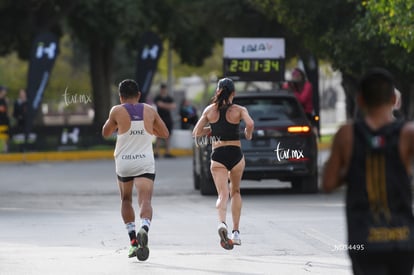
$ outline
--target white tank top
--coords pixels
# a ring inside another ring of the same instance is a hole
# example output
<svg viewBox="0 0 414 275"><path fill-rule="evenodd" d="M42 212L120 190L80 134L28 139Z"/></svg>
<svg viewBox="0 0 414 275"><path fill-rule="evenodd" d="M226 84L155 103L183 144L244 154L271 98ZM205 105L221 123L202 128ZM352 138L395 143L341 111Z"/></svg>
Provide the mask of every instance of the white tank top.
<svg viewBox="0 0 414 275"><path fill-rule="evenodd" d="M147 173L155 173L155 166L152 141L153 141L153 136L146 131L144 125L144 104L140 103L136 104L125 104L121 105L129 112L131 122L131 126L129 130L122 134L118 134L114 154L117 175L123 177L132 177L141 175Z"/></svg>

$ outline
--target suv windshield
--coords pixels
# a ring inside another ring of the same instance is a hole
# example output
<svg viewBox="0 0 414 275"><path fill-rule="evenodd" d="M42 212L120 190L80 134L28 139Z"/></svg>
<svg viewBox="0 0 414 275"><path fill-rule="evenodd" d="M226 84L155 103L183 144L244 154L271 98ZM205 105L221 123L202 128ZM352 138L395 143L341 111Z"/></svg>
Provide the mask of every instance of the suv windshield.
<svg viewBox="0 0 414 275"><path fill-rule="evenodd" d="M268 120L290 120L300 118L302 117L299 106L295 100L291 98L284 98L281 97L277 98L235 98L234 103L241 105L247 108L251 117L255 120L263 121Z"/></svg>

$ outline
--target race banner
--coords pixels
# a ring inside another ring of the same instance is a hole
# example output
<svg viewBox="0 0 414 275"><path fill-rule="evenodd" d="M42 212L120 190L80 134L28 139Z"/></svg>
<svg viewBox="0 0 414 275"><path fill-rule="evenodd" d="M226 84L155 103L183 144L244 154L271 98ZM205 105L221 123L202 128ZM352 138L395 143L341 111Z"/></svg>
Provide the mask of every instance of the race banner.
<svg viewBox="0 0 414 275"><path fill-rule="evenodd" d="M38 34L35 38L32 46L31 55L29 66L27 89L27 107L28 107L26 115L25 132L26 138L33 127L34 120L42 100L44 92L48 82L54 63L59 51L58 44L58 39L54 34L47 32L43 32Z"/></svg>
<svg viewBox="0 0 414 275"><path fill-rule="evenodd" d="M158 61L161 56L163 48L161 39L155 33L151 32L147 32L142 36L141 41L139 48L137 60L136 79L141 90L141 95L140 102L145 102L147 96L149 92L153 77L157 69Z"/></svg>

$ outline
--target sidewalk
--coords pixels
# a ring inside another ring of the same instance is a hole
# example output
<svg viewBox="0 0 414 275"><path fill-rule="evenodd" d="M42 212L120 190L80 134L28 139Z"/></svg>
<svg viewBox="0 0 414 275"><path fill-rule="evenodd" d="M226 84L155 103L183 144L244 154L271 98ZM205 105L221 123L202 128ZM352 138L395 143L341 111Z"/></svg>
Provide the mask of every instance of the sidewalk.
<svg viewBox="0 0 414 275"><path fill-rule="evenodd" d="M98 160L113 159L113 149L106 150L90 150L68 151L33 152L21 153L6 153L4 154L0 153L0 163L11 163L42 162L65 161L94 160ZM192 149L193 139L190 131L188 130L175 129L171 141L171 154L178 157L188 156L192 156ZM330 148L331 143L326 141L318 142L318 150L326 150ZM333 127L323 130L327 133L333 132ZM161 149L160 156L164 155L163 149Z"/></svg>
<svg viewBox="0 0 414 275"><path fill-rule="evenodd" d="M113 150L96 150L86 151L64 151L42 152L14 153L10 153L0 154L0 163L9 163L14 162L18 163L31 162L36 162L67 161L90 160L113 159ZM171 154L177 157L192 156L192 149L174 148L171 150ZM330 147L330 143L318 143L318 150L328 150ZM163 151L161 151L161 156L163 155Z"/></svg>

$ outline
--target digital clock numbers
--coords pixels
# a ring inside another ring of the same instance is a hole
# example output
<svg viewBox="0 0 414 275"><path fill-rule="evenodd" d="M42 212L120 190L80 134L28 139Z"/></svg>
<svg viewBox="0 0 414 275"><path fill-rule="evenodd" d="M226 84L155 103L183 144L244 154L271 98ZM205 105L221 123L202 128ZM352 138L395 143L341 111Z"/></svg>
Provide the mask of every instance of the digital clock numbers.
<svg viewBox="0 0 414 275"><path fill-rule="evenodd" d="M223 63L225 76L234 78L238 80L244 80L249 81L253 80L262 81L278 81L283 80L284 64L284 60L278 59L244 59L226 58Z"/></svg>
<svg viewBox="0 0 414 275"><path fill-rule="evenodd" d="M263 72L267 73L272 72L278 72L280 69L280 64L278 60L260 59L254 59L256 60L248 59L232 59L230 62L229 68L229 72Z"/></svg>
<svg viewBox="0 0 414 275"><path fill-rule="evenodd" d="M225 37L223 41L223 75L238 81L265 81L278 82L284 80L285 66L285 42L284 38L261 37Z"/></svg>

